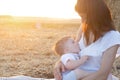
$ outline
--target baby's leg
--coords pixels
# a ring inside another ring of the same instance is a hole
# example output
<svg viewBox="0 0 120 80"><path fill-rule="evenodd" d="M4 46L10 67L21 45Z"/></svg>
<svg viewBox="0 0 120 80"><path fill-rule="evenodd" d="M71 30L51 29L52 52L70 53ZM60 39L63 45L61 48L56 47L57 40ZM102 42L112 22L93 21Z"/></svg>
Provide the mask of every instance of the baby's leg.
<svg viewBox="0 0 120 80"><path fill-rule="evenodd" d="M81 79L90 74L92 72L88 72L80 69L75 69L74 71L76 75L77 80Z"/></svg>

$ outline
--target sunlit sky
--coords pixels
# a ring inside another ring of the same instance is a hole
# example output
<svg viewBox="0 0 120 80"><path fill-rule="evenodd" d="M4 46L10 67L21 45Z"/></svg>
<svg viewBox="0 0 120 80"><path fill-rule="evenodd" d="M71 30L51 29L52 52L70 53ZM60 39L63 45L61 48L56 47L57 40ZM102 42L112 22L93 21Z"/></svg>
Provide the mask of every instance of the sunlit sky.
<svg viewBox="0 0 120 80"><path fill-rule="evenodd" d="M41 17L45 17L60 18L79 18L78 14L75 12L74 8L76 1L77 0L0 0L0 15L5 15L20 16L26 16Z"/></svg>

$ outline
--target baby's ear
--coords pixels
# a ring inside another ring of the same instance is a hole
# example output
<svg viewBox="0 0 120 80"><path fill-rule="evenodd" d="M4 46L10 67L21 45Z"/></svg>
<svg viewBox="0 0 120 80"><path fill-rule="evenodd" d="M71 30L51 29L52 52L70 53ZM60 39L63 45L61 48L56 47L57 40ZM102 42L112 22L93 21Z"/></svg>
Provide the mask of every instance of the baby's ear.
<svg viewBox="0 0 120 80"><path fill-rule="evenodd" d="M50 48L52 49L50 50L55 51L55 45Z"/></svg>
<svg viewBox="0 0 120 80"><path fill-rule="evenodd" d="M52 45L51 50L54 54L56 54L55 50L55 46L53 46Z"/></svg>

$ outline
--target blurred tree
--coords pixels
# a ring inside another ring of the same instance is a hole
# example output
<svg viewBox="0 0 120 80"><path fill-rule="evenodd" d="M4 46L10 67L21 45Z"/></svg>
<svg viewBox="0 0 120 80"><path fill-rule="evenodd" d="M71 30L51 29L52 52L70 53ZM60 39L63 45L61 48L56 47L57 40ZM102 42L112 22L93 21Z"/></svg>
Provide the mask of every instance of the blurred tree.
<svg viewBox="0 0 120 80"><path fill-rule="evenodd" d="M105 0L107 4L111 11L112 17L114 21L115 25L120 32L120 0Z"/></svg>

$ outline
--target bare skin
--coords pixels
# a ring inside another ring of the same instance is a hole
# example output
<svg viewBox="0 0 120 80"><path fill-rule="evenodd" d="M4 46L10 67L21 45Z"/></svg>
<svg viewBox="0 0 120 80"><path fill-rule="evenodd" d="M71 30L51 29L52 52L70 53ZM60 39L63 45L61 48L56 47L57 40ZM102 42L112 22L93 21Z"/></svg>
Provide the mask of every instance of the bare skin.
<svg viewBox="0 0 120 80"><path fill-rule="evenodd" d="M113 63L114 62L118 47L120 46L118 45L116 45L112 47L105 51L103 56L102 59L102 63L100 68L99 71L92 73L82 79L79 80L107 80L108 74L110 73ZM62 80L61 71L65 71L65 69L64 65L60 62L59 61L55 67L54 71L54 75L57 80Z"/></svg>
<svg viewBox="0 0 120 80"><path fill-rule="evenodd" d="M114 62L117 51L117 50L119 46L120 45L116 45L110 48L106 51L105 51L103 56L102 59L102 63L99 71L96 72L91 74L90 75L85 77L86 78L80 79L83 80L107 80L108 74L110 73L113 63ZM106 66L106 64L107 64L107 65ZM98 77L99 77L99 78L98 79Z"/></svg>
<svg viewBox="0 0 120 80"><path fill-rule="evenodd" d="M114 62L118 47L120 47L120 45L113 45L115 46L111 47L104 52L101 63L101 67L100 67L99 71L92 73L91 74L87 76L80 80L107 80L107 78L111 70L113 63ZM54 75L57 80L62 80L61 71L63 71L64 73L65 69L65 68L63 64L60 63L62 62L58 62L54 69L54 71L55 75ZM78 40L78 42L81 36L81 34L78 34L76 40ZM79 31L81 31L80 28ZM59 70L60 69L62 70Z"/></svg>

